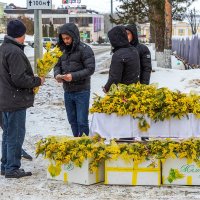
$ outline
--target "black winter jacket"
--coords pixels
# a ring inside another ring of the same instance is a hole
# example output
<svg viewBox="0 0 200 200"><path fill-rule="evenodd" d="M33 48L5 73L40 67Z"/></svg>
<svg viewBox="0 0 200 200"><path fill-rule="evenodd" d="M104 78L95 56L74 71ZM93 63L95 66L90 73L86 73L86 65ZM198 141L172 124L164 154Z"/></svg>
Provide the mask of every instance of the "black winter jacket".
<svg viewBox="0 0 200 200"><path fill-rule="evenodd" d="M140 83L143 84L149 84L150 80L151 70L152 72L151 58L151 54L147 46L143 44L140 44L138 38L137 28L135 24L131 24L133 25L127 25L125 28L130 31L132 32L133 36L133 40L131 41L131 45L135 47L138 51L140 58Z"/></svg>
<svg viewBox="0 0 200 200"><path fill-rule="evenodd" d="M0 127L2 128L3 125L2 112L0 112Z"/></svg>
<svg viewBox="0 0 200 200"><path fill-rule="evenodd" d="M109 78L104 88L107 92L109 90L111 85L120 83L130 85L128 84L136 83L140 81L140 65L139 56L137 50L129 44L126 31L124 27L122 26L116 26L108 32L108 36L112 46L114 49L113 48L114 55L113 53L109 74Z"/></svg>
<svg viewBox="0 0 200 200"><path fill-rule="evenodd" d="M9 112L15 111L33 106L34 98L33 88L41 85L41 79L38 77L34 77L33 71L31 67L30 63L23 51L24 45L18 43L12 38L8 36L5 36L4 41L0 48L0 111Z"/></svg>
<svg viewBox="0 0 200 200"><path fill-rule="evenodd" d="M90 88L90 76L94 73L95 69L95 61L94 54L91 48L87 45L81 42L80 41L79 31L75 24L71 23L67 23L60 28L59 35L59 41L58 45L64 53L63 54L54 68L54 77L55 77L59 74L63 75L69 73L72 75L72 81L70 82L64 81L63 86L64 90L70 92L74 92L78 91L89 90ZM62 39L61 34L66 34L70 35L73 39L73 42L71 48L67 47L64 43Z"/></svg>

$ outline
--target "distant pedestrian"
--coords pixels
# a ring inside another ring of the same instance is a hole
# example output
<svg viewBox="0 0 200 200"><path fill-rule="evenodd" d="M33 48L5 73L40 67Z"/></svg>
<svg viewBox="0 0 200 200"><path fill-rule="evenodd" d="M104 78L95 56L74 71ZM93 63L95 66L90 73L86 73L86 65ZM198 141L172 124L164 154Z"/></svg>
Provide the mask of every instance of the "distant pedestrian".
<svg viewBox="0 0 200 200"><path fill-rule="evenodd" d="M147 46L143 44L139 43L137 27L135 24L130 24L126 26L125 26L128 36L129 41L131 45L135 47L138 51L140 59L140 83L143 84L149 84L150 80L151 73L152 69L151 60L151 54Z"/></svg>
<svg viewBox="0 0 200 200"><path fill-rule="evenodd" d="M129 43L125 27L123 26L117 26L113 28L108 32L108 37L113 48L113 54L111 63L110 68L108 81L104 87L104 92L108 92L112 84L116 84L120 83L128 85L134 83L136 83L140 81L140 62L138 52L135 47L131 46Z"/></svg>
<svg viewBox="0 0 200 200"><path fill-rule="evenodd" d="M1 175L5 175L6 178L19 178L32 175L31 172L26 172L22 169L20 169L21 165L21 160L22 146L24 141L25 133L26 109L33 106L34 98L33 88L42 85L45 78L35 77L33 73L32 68L28 59L24 53L24 44L26 29L25 25L21 21L17 20L11 20L7 26L7 34L4 39L4 41L0 48L0 111L2 111L3 117L2 155L1 162Z"/></svg>
<svg viewBox="0 0 200 200"><path fill-rule="evenodd" d="M128 38L131 45L137 49L139 54L140 60L140 83L148 85L150 81L150 78L152 69L151 58L151 54L147 46L143 44L139 43L137 27L136 24L130 24L125 27L127 32ZM142 140L146 140L149 138L145 137L142 137Z"/></svg>

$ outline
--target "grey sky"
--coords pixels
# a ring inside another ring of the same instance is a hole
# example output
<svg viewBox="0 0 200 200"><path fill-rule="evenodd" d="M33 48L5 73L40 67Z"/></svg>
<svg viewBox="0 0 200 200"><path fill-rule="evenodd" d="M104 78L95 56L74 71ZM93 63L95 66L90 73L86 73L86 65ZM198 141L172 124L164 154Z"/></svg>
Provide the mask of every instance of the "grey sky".
<svg viewBox="0 0 200 200"><path fill-rule="evenodd" d="M90 8L96 10L100 12L110 12L110 4L111 0L81 0L81 4L83 5L87 5L87 8L90 9ZM26 7L26 0L16 0L18 1L10 0L0 0L0 2L4 2L10 4L8 3L13 3L18 6ZM62 4L62 0L52 0L53 4L57 7L61 5ZM193 5L196 9L200 11L200 0L196 0L196 1ZM119 5L119 1L118 3L117 0L113 0L114 8L118 5Z"/></svg>
<svg viewBox="0 0 200 200"><path fill-rule="evenodd" d="M110 12L111 9L109 8L111 7L110 4L111 0L81 0L81 5L87 5L88 10L89 9L93 9L100 12ZM9 3L13 3L18 6L25 7L26 7L26 2L28 1L24 0L16 0L18 1L10 0L0 0L0 2L3 2L9 4ZM52 0L52 3L57 7L61 5L62 5L62 0ZM119 5L119 1L118 3L117 0L113 0L113 4L114 8L118 5ZM71 4L70 4L68 5L73 5Z"/></svg>

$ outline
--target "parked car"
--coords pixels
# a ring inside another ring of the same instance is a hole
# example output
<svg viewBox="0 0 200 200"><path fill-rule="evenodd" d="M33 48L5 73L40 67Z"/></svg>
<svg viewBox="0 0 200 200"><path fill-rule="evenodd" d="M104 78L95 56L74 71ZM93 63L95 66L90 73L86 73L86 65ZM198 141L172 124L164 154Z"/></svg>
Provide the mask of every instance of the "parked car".
<svg viewBox="0 0 200 200"><path fill-rule="evenodd" d="M43 46L45 47L47 42L51 42L52 46L52 47L56 46L57 42L57 39L55 38L47 37L43 37Z"/></svg>
<svg viewBox="0 0 200 200"><path fill-rule="evenodd" d="M58 39L56 38L47 37L43 37L42 40L43 47L45 47L47 42L51 42L53 48L54 47L55 47L58 41ZM30 46L34 48L34 41L32 41L28 43Z"/></svg>

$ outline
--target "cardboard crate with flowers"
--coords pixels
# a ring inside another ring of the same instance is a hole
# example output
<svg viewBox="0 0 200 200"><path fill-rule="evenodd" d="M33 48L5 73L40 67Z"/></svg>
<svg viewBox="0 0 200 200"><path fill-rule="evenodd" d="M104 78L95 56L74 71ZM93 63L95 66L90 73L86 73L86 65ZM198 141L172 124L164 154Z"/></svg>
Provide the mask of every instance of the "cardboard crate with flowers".
<svg viewBox="0 0 200 200"><path fill-rule="evenodd" d="M156 159L150 159L146 161L136 162L135 163L132 159L125 161L120 158L116 159L118 160L112 161L106 161L105 166L105 184L118 185L156 185L160 186L161 184L161 173L160 160Z"/></svg>
<svg viewBox="0 0 200 200"><path fill-rule="evenodd" d="M118 185L161 185L161 169L160 160L155 158L154 155L150 155L150 153L147 147L147 144L141 142L125 143L120 143L118 144L114 141L112 141L111 144L106 147L107 154L107 158L105 162L105 184Z"/></svg>
<svg viewBox="0 0 200 200"><path fill-rule="evenodd" d="M192 138L194 139L179 141L175 141L168 144L166 144L166 148L169 149L169 154L166 159L165 158L162 162L162 181L164 185L200 185L200 139L196 139Z"/></svg>
<svg viewBox="0 0 200 200"><path fill-rule="evenodd" d="M105 181L104 180L104 162L101 163L95 171L96 172L91 172L90 167L90 163L92 163L94 161L90 158L84 160L81 166L76 166L75 163L71 162L67 164L61 164L61 166L57 164L56 163L55 161L51 160L49 162L47 170L47 179L58 180L71 183L83 184L84 185L89 185L101 182Z"/></svg>
<svg viewBox="0 0 200 200"><path fill-rule="evenodd" d="M128 85L118 84L117 86L113 85L105 97L96 96L92 107L89 112L94 113L91 129L91 135L98 133L103 137L120 138L122 134L125 137L182 137L186 138L194 136L199 136L200 134L196 132L197 128L193 128L199 126L200 110L199 95L193 93L185 94L178 91L172 91L167 88L159 88L155 85L150 85L134 84ZM120 129L115 132L115 122L122 121L126 117L131 115L131 119L125 123L120 123ZM124 125L125 127L128 132L123 132ZM128 130L126 127L130 127Z"/></svg>
<svg viewBox="0 0 200 200"><path fill-rule="evenodd" d="M78 138L68 137L49 137L41 140L37 143L36 153L37 155L42 154L48 161L47 174L47 178L50 179L65 181L71 183L76 183L81 184L88 185L104 181L104 161L102 152L105 148L104 147L105 145L102 139L98 139L94 137L93 138L85 137Z"/></svg>
<svg viewBox="0 0 200 200"><path fill-rule="evenodd" d="M164 184L193 185L200 185L199 175L200 169L200 139L194 138L185 140L159 139L151 140L147 142L140 142L136 141L119 143L113 140L109 143L99 136L91 137L84 136L80 138L66 137L50 137L40 140L37 144L36 155L42 154L47 159L49 159L49 163L47 171L47 177L51 179L66 181L74 183L78 183L87 185L103 181L104 179L104 160L105 162L105 184L122 185L161 185L161 178ZM161 169L161 160L162 162L162 172Z"/></svg>
<svg viewBox="0 0 200 200"><path fill-rule="evenodd" d="M189 139L184 139L180 140L176 139L161 139L151 140L146 143L137 142L126 144L120 144L108 146L106 151L109 152L109 155L105 165L105 183L108 184L131 185L161 185L161 176L162 178L162 184L189 185L200 185L200 138L191 138ZM161 168L160 161L162 161L162 171Z"/></svg>

